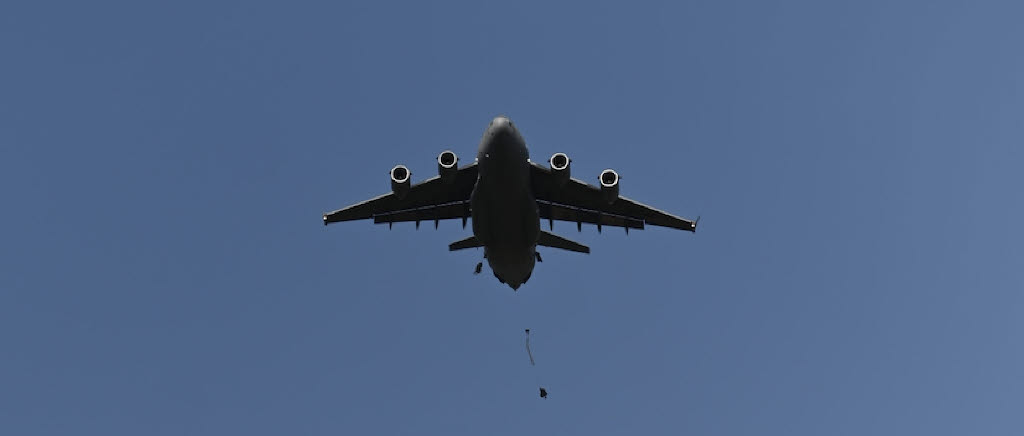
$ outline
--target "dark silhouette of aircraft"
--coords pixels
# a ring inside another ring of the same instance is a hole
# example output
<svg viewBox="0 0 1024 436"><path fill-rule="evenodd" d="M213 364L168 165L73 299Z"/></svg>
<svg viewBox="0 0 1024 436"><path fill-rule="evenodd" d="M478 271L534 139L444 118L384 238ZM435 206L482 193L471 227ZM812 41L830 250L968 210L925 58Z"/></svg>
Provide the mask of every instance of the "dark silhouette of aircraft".
<svg viewBox="0 0 1024 436"><path fill-rule="evenodd" d="M599 232L605 226L623 227L628 234L630 229L643 229L645 225L661 226L694 232L698 221L685 219L653 208L619 195L619 174L608 168L599 174L599 186L594 186L570 177L570 160L565 153L554 153L547 168L530 161L527 146L509 117L499 116L491 121L480 142L474 163L459 167L456 153L444 150L437 158L439 175L417 184L410 184L411 173L405 165L396 165L390 172L392 192L323 215L324 224L350 220L373 219L375 223L415 222L418 229L420 221L434 221L435 229L441 219L462 219L463 228L471 216L473 235L448 245L451 251L477 247L484 247L484 257L498 280L516 290L530 278L536 262L542 260L536 250L537 245L589 254L589 247L542 230L539 221L548 220L551 231L555 220L575 222L579 231L583 223L595 224ZM475 274L480 272L483 264L477 264Z"/></svg>

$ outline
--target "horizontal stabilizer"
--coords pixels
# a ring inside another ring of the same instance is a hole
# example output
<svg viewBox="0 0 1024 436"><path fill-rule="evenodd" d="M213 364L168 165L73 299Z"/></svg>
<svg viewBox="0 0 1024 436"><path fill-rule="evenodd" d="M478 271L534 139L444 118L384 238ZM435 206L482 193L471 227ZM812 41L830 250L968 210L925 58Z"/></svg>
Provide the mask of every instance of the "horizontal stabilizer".
<svg viewBox="0 0 1024 436"><path fill-rule="evenodd" d="M541 231L538 240L538 245L571 251L589 254L590 250L589 247L545 231Z"/></svg>
<svg viewBox="0 0 1024 436"><path fill-rule="evenodd" d="M470 236L470 237L454 242L449 245L449 251L455 251L470 248L482 247L483 246L478 239L474 236Z"/></svg>

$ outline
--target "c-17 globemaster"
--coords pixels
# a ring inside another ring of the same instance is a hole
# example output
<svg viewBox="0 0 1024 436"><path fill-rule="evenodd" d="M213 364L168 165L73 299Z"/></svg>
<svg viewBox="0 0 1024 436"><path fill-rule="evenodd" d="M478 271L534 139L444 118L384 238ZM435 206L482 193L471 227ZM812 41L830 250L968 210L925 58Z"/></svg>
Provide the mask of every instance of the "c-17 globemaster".
<svg viewBox="0 0 1024 436"><path fill-rule="evenodd" d="M462 219L463 228L471 216L473 235L448 245L451 251L477 247L484 247L484 256L497 279L515 290L528 281L535 265L541 258L536 249L538 245L589 254L587 246L541 230L540 220L547 219L552 230L554 220L576 222L578 231L583 223L595 224L600 232L602 226L623 227L626 232L649 225L668 227L694 232L698 222L667 213L618 195L620 177L614 170L606 169L599 174L599 186L594 186L570 177L570 160L565 153L554 153L547 168L530 161L527 147L518 130L509 118L500 115L491 121L480 142L474 163L459 167L456 154L445 150L437 158L439 175L417 184L410 184L411 172L402 164L390 170L392 192L323 215L323 224L372 218L375 223L415 222L418 228L420 221L434 221L435 226L443 219ZM476 274L482 269L482 262L476 265Z"/></svg>

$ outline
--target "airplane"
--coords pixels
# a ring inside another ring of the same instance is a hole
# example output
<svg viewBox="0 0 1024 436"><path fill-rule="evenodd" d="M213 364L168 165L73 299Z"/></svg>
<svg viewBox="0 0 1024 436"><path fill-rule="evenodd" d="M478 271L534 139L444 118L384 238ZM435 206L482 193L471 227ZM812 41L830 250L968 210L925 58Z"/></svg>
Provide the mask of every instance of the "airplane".
<svg viewBox="0 0 1024 436"><path fill-rule="evenodd" d="M555 220L575 222L579 232L583 223L596 224L599 233L604 225L642 231L647 224L695 232L699 220L688 220L651 207L619 195L619 174L611 168L601 171L597 187L569 176L571 159L564 153L554 153L546 167L530 161L528 149L518 129L507 116L496 116L483 133L474 162L459 168L457 155L448 149L438 155L438 175L416 184L411 184L411 173L405 165L397 165L390 170L392 192L322 215L324 225L342 221L373 219L374 223L415 222L418 229L421 221L433 221L436 229L440 220L461 219L464 228L471 217L473 235L450 244L449 251L483 247L485 258L498 281L516 290L530 278L536 263L543 261L535 247L542 246L589 254L589 247L542 230L540 222L547 219L551 231ZM481 262L475 266L475 274L481 273Z"/></svg>

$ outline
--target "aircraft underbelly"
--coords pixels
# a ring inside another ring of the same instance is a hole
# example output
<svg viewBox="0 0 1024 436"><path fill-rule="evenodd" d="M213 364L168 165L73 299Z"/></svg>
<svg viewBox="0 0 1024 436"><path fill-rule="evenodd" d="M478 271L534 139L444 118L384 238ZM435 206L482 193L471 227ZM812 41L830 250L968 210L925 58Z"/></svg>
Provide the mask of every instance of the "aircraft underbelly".
<svg viewBox="0 0 1024 436"><path fill-rule="evenodd" d="M496 174L482 174L471 199L474 234L485 247L485 255L489 265L497 277L514 288L525 282L531 275L535 262L535 248L540 230L539 218L536 203L530 191L528 177L521 180L515 180L511 177L488 178Z"/></svg>

